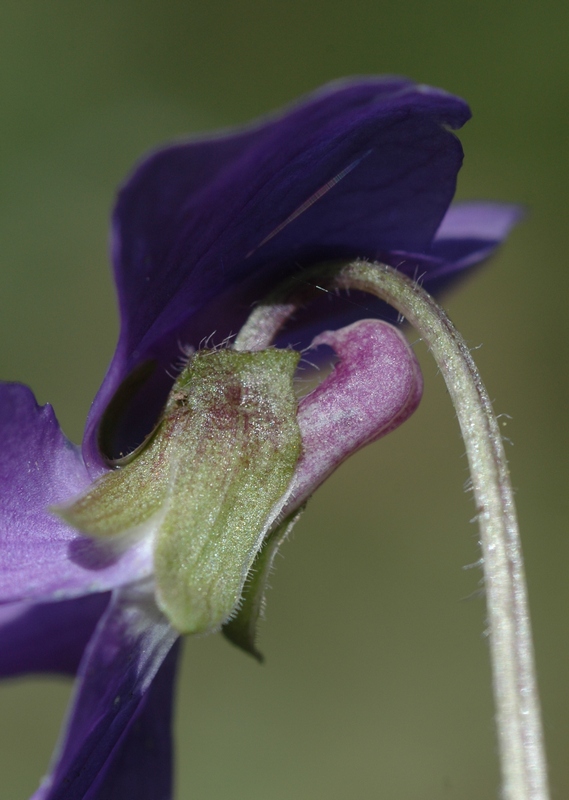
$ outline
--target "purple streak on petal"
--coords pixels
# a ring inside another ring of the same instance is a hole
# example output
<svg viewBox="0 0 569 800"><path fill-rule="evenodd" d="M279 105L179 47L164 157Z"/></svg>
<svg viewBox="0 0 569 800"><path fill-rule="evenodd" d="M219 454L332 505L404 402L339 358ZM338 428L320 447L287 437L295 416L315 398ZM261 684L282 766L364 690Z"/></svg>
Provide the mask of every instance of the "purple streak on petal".
<svg viewBox="0 0 569 800"><path fill-rule="evenodd" d="M246 256L247 259L257 250L264 245L307 210L325 195L329 191L333 188L365 159L365 158L374 151L370 149L351 163L316 191L282 222L274 229L253 249Z"/></svg>
<svg viewBox="0 0 569 800"><path fill-rule="evenodd" d="M283 512L284 517L302 503L339 464L355 451L393 430L405 421L416 409L422 394L422 377L418 363L406 339L396 328L380 320L361 320L346 328L323 333L314 339L312 347L325 344L333 348L340 360L335 366L333 372L310 394L300 401L298 415L303 444L303 452L296 471L290 497Z"/></svg>
<svg viewBox="0 0 569 800"><path fill-rule="evenodd" d="M275 260L288 263L306 253L334 248L422 250L429 246L453 195L462 156L461 144L444 126L460 127L470 115L465 102L439 91L392 79L343 82L316 93L278 117L223 137L192 142L161 151L142 164L120 193L114 220L114 259L122 313L122 338L126 341L129 358L134 350L145 351L166 332L176 329L189 315L233 283L256 270L275 272ZM313 193L364 155L364 161L291 226L286 227L263 256L244 264L248 252L257 247ZM207 164L213 173L207 177Z"/></svg>
<svg viewBox="0 0 569 800"><path fill-rule="evenodd" d="M85 489L90 483L79 449L65 438L49 405L38 407L31 390L19 384L0 384L0 532L0 602L59 599L87 593L104 591L135 579L151 569L151 563L140 547L118 555L101 549L75 531L48 510L51 505L65 502Z"/></svg>
<svg viewBox="0 0 569 800"><path fill-rule="evenodd" d="M77 688L65 734L51 772L32 800L84 800L88 797L107 800L104 794L88 794L93 787L105 785L106 776L112 769L115 756L132 766L131 746L140 733L162 731L162 725L154 718L157 697L151 698L148 694L161 666L178 636L155 606L152 591L132 588L116 591L89 644L79 670ZM163 757L169 757L170 747L164 742L159 744L157 786L164 786L164 764L159 763ZM158 686L158 698L168 696L172 671L169 663L165 677L166 683ZM136 724L142 719L142 731L137 732ZM144 719L147 702L150 716ZM170 709L164 709L167 717Z"/></svg>
<svg viewBox="0 0 569 800"><path fill-rule="evenodd" d="M374 258L389 250L427 251L452 198L462 157L461 145L448 128L458 128L470 117L466 103L446 93L399 79L364 79L333 84L287 110L252 127L222 136L175 146L159 152L141 164L120 193L114 217L113 252L122 319L121 335L114 361L92 409L86 434L84 457L92 469L101 468L94 437L100 416L122 379L147 357L158 358L156 393L163 392L164 373L179 358L179 341L196 344L215 329L222 335L239 329L253 301L261 297L291 272L321 260L360 256ZM228 313L222 318L207 312L207 306L227 294ZM205 309L204 317L196 326L197 316ZM307 202L316 192L317 202Z"/></svg>
<svg viewBox="0 0 569 800"><path fill-rule="evenodd" d="M85 649L93 632L109 601L110 593L101 593L66 601L44 604L22 603L0 606L0 677L5 677L35 673L59 673L75 675Z"/></svg>

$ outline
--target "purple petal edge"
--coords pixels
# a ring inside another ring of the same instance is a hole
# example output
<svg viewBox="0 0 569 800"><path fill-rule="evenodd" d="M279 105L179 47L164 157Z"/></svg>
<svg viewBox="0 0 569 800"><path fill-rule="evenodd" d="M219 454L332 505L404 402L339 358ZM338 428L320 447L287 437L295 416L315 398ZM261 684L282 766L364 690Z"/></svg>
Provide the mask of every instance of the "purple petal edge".
<svg viewBox="0 0 569 800"><path fill-rule="evenodd" d="M437 283L437 288L446 277L483 261L503 242L510 232L526 216L526 210L520 205L482 201L454 203L445 216L437 232L432 247L432 255L441 263L432 269L425 283L427 289Z"/></svg>
<svg viewBox="0 0 569 800"><path fill-rule="evenodd" d="M48 509L52 506L67 501L83 491L90 484L90 477L83 463L80 450L63 436L51 406L38 406L31 391L22 384L0 384L0 482L3 488L0 497L0 603L28 600L58 600L87 593L106 591L144 576L151 568L151 559L142 546L122 553L113 552L81 536Z"/></svg>
<svg viewBox="0 0 569 800"><path fill-rule="evenodd" d="M507 236L511 229L523 219L526 213L525 209L519 205L485 201L465 201L453 204L449 209L435 235L435 242L453 239L478 239L490 242L499 243Z"/></svg>

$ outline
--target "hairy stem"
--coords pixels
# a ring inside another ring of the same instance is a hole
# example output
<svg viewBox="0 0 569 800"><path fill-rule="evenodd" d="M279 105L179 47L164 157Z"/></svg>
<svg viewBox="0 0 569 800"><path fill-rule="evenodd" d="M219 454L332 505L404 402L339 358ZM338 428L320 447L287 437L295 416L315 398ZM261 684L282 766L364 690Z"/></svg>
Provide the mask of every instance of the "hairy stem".
<svg viewBox="0 0 569 800"><path fill-rule="evenodd" d="M356 289L374 294L387 302L403 315L426 342L444 378L458 418L467 453L476 504L483 560L496 713L503 784L503 800L546 800L549 796L539 700L535 673L533 647L522 553L511 484L500 432L488 395L466 344L442 309L419 285L388 266L356 261L341 269L332 280L332 286L341 289Z"/></svg>
<svg viewBox="0 0 569 800"><path fill-rule="evenodd" d="M466 344L445 313L427 292L401 273L386 265L357 261L346 266L319 267L286 285L254 310L235 343L236 349L261 349L270 345L281 327L310 292L312 280L331 289L358 290L373 294L390 304L407 319L427 344L444 378L458 418L468 457L479 523L488 613L488 623L504 800L548 800L549 796L539 700L535 674L533 648L522 554L512 490L500 431L486 390Z"/></svg>

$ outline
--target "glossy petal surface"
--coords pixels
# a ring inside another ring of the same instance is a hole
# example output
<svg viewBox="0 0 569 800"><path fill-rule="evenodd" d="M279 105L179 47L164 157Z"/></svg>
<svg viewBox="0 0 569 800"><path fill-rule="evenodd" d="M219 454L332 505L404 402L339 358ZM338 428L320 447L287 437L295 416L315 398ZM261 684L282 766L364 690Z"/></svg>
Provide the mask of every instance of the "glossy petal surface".
<svg viewBox="0 0 569 800"><path fill-rule="evenodd" d="M73 529L49 511L50 506L66 501L83 490L90 482L78 448L65 438L50 406L39 407L32 393L27 387L17 384L0 384L0 482L2 489L0 502L0 602L34 599L59 599L92 592L99 592L138 578L152 567L143 548L135 548L121 553L103 549L77 534Z"/></svg>

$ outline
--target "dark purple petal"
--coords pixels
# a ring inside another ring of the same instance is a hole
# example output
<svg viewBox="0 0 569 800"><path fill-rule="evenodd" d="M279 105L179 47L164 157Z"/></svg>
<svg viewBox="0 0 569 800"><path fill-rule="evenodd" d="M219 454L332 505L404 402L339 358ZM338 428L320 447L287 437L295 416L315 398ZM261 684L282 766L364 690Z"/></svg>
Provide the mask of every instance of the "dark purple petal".
<svg viewBox="0 0 569 800"><path fill-rule="evenodd" d="M289 262L317 251L336 255L341 248L375 254L382 250L422 251L429 246L453 196L462 150L458 141L444 126L460 127L470 115L466 103L447 94L399 80L335 84L292 108L284 115L228 137L187 144L164 150L144 163L120 193L114 220L114 259L123 323L122 334L129 357L136 348L143 354L169 330L176 329L194 311L236 281L279 260Z"/></svg>
<svg viewBox="0 0 569 800"><path fill-rule="evenodd" d="M172 794L173 743L172 736L173 696L179 646L177 642L169 652L145 696L142 700L129 725L111 755L108 766L86 795L84 800L124 800L129 797L138 800L171 800Z"/></svg>
<svg viewBox="0 0 569 800"><path fill-rule="evenodd" d="M158 398L163 398L166 384L165 372L180 356L180 341L198 344L201 337L216 331L221 336L238 329L252 303L290 272L323 259L360 256L376 258L389 251L427 252L451 200L463 153L459 142L449 129L459 127L470 117L467 104L452 95L400 79L368 79L333 84L288 110L285 114L236 133L175 146L154 154L139 167L120 193L114 219L113 254L121 311L121 334L115 358L91 412L84 451L87 462L97 468L96 426L104 409L124 377L147 358L158 360L157 377L142 404L152 418Z"/></svg>
<svg viewBox="0 0 569 800"><path fill-rule="evenodd" d="M178 636L155 606L152 591L131 588L116 591L89 644L79 670L75 697L64 737L51 772L35 795L33 800L108 800L115 796L106 792L115 773L125 768L123 780L133 779L132 788L125 787L121 797L135 797L150 800L167 800L169 789L170 749L169 732L171 692L174 669L173 661L167 662L154 693L151 687ZM135 767L146 776L146 794L136 794L142 784ZM150 752L137 748L144 741Z"/></svg>
<svg viewBox="0 0 569 800"><path fill-rule="evenodd" d="M0 678L31 673L61 673L75 675L85 649L101 616L104 612L109 600L109 593L89 595L71 600L40 604L20 603L0 606Z"/></svg>
<svg viewBox="0 0 569 800"><path fill-rule="evenodd" d="M66 502L85 489L90 481L79 449L65 438L50 406L38 406L32 393L27 387L17 384L0 384L0 482L2 489L0 500L0 603L36 599L41 600L60 599L86 593L100 592L140 577L151 568L150 560L141 547L122 553L110 552L82 537L49 510L50 505Z"/></svg>

